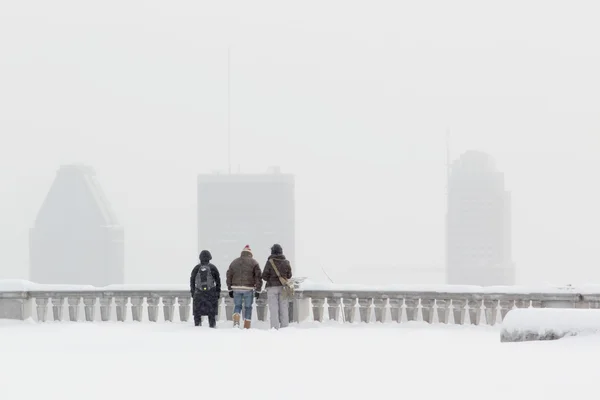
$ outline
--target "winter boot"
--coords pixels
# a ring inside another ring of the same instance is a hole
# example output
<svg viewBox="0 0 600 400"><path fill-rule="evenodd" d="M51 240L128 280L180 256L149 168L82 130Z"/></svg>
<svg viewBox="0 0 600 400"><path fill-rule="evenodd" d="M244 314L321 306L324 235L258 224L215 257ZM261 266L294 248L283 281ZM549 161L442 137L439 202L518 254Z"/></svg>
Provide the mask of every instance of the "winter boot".
<svg viewBox="0 0 600 400"><path fill-rule="evenodd" d="M251 327L251 321L249 320L245 320L244 323L244 329L250 329Z"/></svg>
<svg viewBox="0 0 600 400"><path fill-rule="evenodd" d="M216 328L216 316L214 315L209 315L208 317L209 323L209 327L212 328Z"/></svg>
<svg viewBox="0 0 600 400"><path fill-rule="evenodd" d="M233 323L234 327L239 326L240 324L240 319L241 315L239 313L235 313L234 315L233 313Z"/></svg>

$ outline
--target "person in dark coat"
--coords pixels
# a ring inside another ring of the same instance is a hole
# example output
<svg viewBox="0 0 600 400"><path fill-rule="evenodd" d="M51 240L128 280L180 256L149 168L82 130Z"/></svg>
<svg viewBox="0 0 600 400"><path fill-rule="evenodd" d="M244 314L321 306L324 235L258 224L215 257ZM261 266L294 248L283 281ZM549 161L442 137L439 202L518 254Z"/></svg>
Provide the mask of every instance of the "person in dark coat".
<svg viewBox="0 0 600 400"><path fill-rule="evenodd" d="M289 300L284 297L282 284L278 275L287 280L292 279L292 266L283 253L282 247L278 244L274 244L271 249L271 254L268 258L262 274L262 278L266 283L267 298L270 315L270 320L271 328L277 329L289 326Z"/></svg>
<svg viewBox="0 0 600 400"><path fill-rule="evenodd" d="M203 250L199 255L200 264L196 265L192 271L190 279L190 288L193 299L193 313L195 326L201 326L201 316L208 316L210 328L215 328L221 290L221 283L219 271L214 264L210 263L212 256L208 250Z"/></svg>
<svg viewBox="0 0 600 400"><path fill-rule="evenodd" d="M243 302L244 308L244 329L251 329L252 307L254 298L258 299L262 288L261 271L258 263L254 258L249 245L246 245L242 251L241 256L233 261L230 265L226 275L226 283L228 287L229 296L234 299L234 307L232 319L235 326L239 326L240 322Z"/></svg>

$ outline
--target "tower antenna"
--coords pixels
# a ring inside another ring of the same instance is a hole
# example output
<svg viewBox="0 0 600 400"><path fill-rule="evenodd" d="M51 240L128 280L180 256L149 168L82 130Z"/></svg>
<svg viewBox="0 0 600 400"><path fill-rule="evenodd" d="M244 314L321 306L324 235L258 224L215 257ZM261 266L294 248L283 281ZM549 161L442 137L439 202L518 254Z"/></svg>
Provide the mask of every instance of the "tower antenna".
<svg viewBox="0 0 600 400"><path fill-rule="evenodd" d="M232 48L228 47L227 62L227 123L228 145L228 169L230 175L231 173L231 115L230 110L231 106L230 93L230 57L231 49Z"/></svg>
<svg viewBox="0 0 600 400"><path fill-rule="evenodd" d="M450 187L450 173L451 169L450 164L450 130L446 127L446 191L446 202L445 225L445 243L446 269L445 267L446 283L450 282L449 281L449 228L449 217Z"/></svg>
<svg viewBox="0 0 600 400"><path fill-rule="evenodd" d="M447 177L446 186L447 192L449 191L450 173L450 165L451 161L450 157L450 131L447 127L446 132L446 179Z"/></svg>

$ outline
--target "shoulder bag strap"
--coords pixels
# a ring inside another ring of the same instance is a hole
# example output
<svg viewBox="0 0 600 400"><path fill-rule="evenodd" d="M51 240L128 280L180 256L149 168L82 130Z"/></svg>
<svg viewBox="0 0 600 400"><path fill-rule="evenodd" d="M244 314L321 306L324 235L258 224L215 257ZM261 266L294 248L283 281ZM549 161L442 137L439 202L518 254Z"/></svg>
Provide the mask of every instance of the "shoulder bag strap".
<svg viewBox="0 0 600 400"><path fill-rule="evenodd" d="M278 269L275 264L273 260L274 259L271 259L269 260L279 279L281 283L281 284L285 286L287 284L287 280L282 277L279 272Z"/></svg>

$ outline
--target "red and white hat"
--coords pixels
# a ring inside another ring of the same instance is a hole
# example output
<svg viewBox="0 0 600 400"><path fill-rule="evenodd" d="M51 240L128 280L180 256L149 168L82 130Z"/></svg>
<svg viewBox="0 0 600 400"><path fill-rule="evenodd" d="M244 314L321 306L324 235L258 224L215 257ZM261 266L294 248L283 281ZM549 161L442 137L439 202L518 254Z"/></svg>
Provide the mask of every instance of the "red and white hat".
<svg viewBox="0 0 600 400"><path fill-rule="evenodd" d="M249 245L246 245L242 251L244 252L248 252L248 253L252 254L252 252Z"/></svg>

